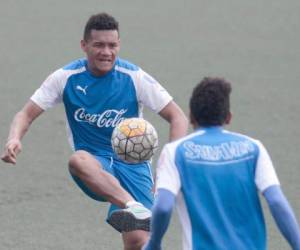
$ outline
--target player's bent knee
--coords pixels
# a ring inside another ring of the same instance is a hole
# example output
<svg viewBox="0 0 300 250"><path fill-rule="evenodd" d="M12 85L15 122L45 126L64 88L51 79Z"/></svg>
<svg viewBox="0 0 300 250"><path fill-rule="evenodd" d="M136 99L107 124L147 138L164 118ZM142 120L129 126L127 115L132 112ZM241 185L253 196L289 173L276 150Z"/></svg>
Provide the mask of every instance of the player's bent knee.
<svg viewBox="0 0 300 250"><path fill-rule="evenodd" d="M68 165L69 165L69 169L71 173L76 175L81 172L82 172L84 168L83 167L85 162L89 160L91 157L91 155L85 151L81 150L77 151L70 157Z"/></svg>
<svg viewBox="0 0 300 250"><path fill-rule="evenodd" d="M124 247L125 250L140 250L142 247L147 241L148 237L148 233L145 232L141 233L141 231L132 231L134 232L126 233L126 237L125 235L123 235Z"/></svg>
<svg viewBox="0 0 300 250"><path fill-rule="evenodd" d="M125 243L124 245L124 249L127 250L141 250L143 246L146 242L140 241L142 240L136 240L138 241L133 241Z"/></svg>

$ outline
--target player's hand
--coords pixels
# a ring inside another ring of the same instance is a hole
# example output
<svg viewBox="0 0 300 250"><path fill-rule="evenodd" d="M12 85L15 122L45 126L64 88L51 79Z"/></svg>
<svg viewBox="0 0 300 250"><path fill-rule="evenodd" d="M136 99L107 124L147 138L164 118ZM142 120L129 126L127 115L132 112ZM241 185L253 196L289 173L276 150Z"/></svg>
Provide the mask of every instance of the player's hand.
<svg viewBox="0 0 300 250"><path fill-rule="evenodd" d="M17 155L21 152L22 146L21 141L17 139L11 139L6 143L3 154L2 153L1 159L5 162L9 163L16 164L16 159Z"/></svg>

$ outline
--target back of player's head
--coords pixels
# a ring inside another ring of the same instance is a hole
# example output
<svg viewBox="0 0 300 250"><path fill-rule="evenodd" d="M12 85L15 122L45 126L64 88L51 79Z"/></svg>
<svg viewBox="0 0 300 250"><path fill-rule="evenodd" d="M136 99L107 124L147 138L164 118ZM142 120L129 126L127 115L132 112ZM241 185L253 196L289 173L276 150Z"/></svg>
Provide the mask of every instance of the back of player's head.
<svg viewBox="0 0 300 250"><path fill-rule="evenodd" d="M83 37L86 42L90 37L91 31L94 30L115 30L119 32L119 25L117 20L112 16L108 14L103 12L104 13L99 13L91 16L87 22L85 26L84 32L84 36Z"/></svg>
<svg viewBox="0 0 300 250"><path fill-rule="evenodd" d="M189 105L192 119L200 126L216 126L223 125L226 121L230 113L230 102L231 84L224 79L220 78L205 77L201 82L197 84L193 91L190 101Z"/></svg>

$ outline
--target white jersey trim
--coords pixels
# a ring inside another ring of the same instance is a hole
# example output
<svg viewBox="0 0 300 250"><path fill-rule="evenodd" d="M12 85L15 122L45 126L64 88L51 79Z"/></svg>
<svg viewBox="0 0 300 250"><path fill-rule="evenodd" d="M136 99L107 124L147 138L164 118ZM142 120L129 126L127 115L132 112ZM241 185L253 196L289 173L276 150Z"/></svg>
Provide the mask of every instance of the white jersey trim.
<svg viewBox="0 0 300 250"><path fill-rule="evenodd" d="M259 192L263 192L269 187L275 185L280 185L280 183L270 157L267 151L263 145L260 141L256 141L257 146L258 144L259 150L259 154L256 167L255 177L255 181L257 188L261 191Z"/></svg>
<svg viewBox="0 0 300 250"><path fill-rule="evenodd" d="M191 138L202 134L206 132L202 130L200 130L173 142L166 144L163 149L160 155L157 165L157 170L156 168L157 173L156 178L156 191L160 188L166 189L173 193L175 195L177 195L181 187L181 183L179 174L177 168L175 164L175 154L177 146L182 142Z"/></svg>
<svg viewBox="0 0 300 250"><path fill-rule="evenodd" d="M84 66L82 68L74 70L69 70L59 69L50 75L48 77L42 84L35 92L31 97L30 99L44 110L51 108L57 104L62 102L62 98L64 89L68 79L71 75L82 72L86 70Z"/></svg>
<svg viewBox="0 0 300 250"><path fill-rule="evenodd" d="M257 187L261 193L265 191L268 187L275 185L280 185L280 183L271 159L266 149L262 143L260 141L245 135L234 132L226 131L224 132L228 133L233 134L244 137L248 139L257 145L259 149L259 153L256 165L255 176L255 182Z"/></svg>
<svg viewBox="0 0 300 250"><path fill-rule="evenodd" d="M59 69L50 75L48 77L30 98L31 100L44 110L51 108L57 104L62 102L63 94L64 89L68 79L71 75L85 71L85 67L75 70L69 70ZM67 138L72 150L75 150L74 142L72 133L67 118L66 120L66 124Z"/></svg>
<svg viewBox="0 0 300 250"><path fill-rule="evenodd" d="M66 126L67 138L70 146L73 151L75 151L75 147L74 143L73 134L69 125L68 119L66 119Z"/></svg>
<svg viewBox="0 0 300 250"><path fill-rule="evenodd" d="M186 205L182 192L179 192L177 197L176 200L176 208L178 215L180 221L182 226L182 249L185 250L191 250L192 248L192 230L190 218L187 210Z"/></svg>
<svg viewBox="0 0 300 250"><path fill-rule="evenodd" d="M146 106L155 112L158 113L173 99L169 94L157 81L144 71L141 69L134 71L121 67L117 65L114 70L116 70L129 75L132 79L136 90L137 99L139 103L139 109L142 114L143 106L144 105Z"/></svg>

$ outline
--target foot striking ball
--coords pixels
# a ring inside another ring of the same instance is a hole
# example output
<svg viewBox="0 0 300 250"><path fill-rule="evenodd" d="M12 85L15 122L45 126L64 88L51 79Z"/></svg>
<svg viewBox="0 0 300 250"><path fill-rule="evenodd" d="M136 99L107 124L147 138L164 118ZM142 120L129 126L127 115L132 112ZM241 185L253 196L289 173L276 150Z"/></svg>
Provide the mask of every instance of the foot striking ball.
<svg viewBox="0 0 300 250"><path fill-rule="evenodd" d="M144 119L140 118L130 118L124 120L116 126L113 131L111 141L113 150L120 159L126 162L131 163L138 163L150 160L158 146L158 138L157 133L155 129L149 122Z"/></svg>

